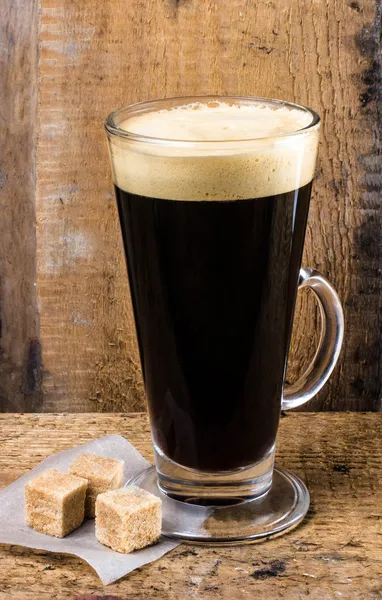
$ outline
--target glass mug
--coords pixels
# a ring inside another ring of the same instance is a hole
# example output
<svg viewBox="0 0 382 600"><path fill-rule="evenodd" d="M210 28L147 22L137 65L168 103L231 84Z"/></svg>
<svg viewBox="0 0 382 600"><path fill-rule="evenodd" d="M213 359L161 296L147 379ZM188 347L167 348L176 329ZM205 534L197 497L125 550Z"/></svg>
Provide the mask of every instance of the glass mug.
<svg viewBox="0 0 382 600"><path fill-rule="evenodd" d="M195 532L170 522L167 533L200 540L246 540L278 531L280 519L285 521L285 529L300 521L310 502L305 486L295 475L274 469L275 443L281 409L295 408L313 397L327 381L339 356L343 335L343 315L338 296L329 282L313 268L300 268L317 152L320 120L317 114L308 108L280 101L245 97L190 97L146 102L122 108L110 114L105 124L124 245L155 455L156 472L152 469L138 478L138 483L165 499L168 513L182 512L185 520L190 506L207 506L216 508L216 522L244 521L242 535L228 531L226 526L212 530L198 524ZM292 385L284 384L297 290L310 287L320 306L322 331L316 355L302 377ZM229 511L227 518L221 517L221 507ZM270 526L264 534L264 514Z"/></svg>

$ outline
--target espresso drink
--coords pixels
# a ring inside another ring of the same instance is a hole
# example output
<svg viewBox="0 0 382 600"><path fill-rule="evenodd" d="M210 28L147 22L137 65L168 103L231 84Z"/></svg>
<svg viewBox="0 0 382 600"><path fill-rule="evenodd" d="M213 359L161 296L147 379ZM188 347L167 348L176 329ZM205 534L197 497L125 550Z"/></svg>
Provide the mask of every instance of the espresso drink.
<svg viewBox="0 0 382 600"><path fill-rule="evenodd" d="M138 150L121 152L116 146L113 150L114 179L129 276L145 385L155 445L159 453L183 466L208 472L231 471L260 461L273 450L279 418L283 383L291 332L315 160L316 139L309 144L306 133L283 139L282 134L305 128L309 115L284 108L274 110L260 105L236 106L217 102L211 105L190 105L136 116L119 125L132 133L175 140L206 140L205 147L160 147L148 141Z"/></svg>

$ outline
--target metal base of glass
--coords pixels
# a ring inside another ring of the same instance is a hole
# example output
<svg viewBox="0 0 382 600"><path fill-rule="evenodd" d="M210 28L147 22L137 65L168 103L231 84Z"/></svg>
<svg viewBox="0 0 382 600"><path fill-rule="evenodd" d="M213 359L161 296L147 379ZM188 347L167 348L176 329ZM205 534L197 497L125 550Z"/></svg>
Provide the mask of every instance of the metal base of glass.
<svg viewBox="0 0 382 600"><path fill-rule="evenodd" d="M157 474L154 467L150 467L131 480L128 484L135 484L161 498L162 502L163 519L162 532L164 536L201 544L231 544L254 543L285 533L297 526L307 513L310 501L309 493L304 483L295 475L281 469L274 468L272 484L268 492L261 497L254 499L239 499L221 500L217 503L207 499L189 498L182 501L172 498L163 492L158 486Z"/></svg>

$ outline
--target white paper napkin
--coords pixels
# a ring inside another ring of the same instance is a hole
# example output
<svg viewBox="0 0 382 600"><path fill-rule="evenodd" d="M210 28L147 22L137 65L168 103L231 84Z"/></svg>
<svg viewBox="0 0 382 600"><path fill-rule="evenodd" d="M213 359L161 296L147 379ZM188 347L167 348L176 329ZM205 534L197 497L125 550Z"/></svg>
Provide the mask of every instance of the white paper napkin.
<svg viewBox="0 0 382 600"><path fill-rule="evenodd" d="M24 488L26 483L40 473L52 467L67 473L71 463L81 453L88 452L107 457L119 459L124 461L124 484L150 465L127 440L118 435L109 435L99 439L50 456L29 472L0 492L0 543L13 544L31 548L75 555L83 559L95 569L103 584L110 584L137 568L159 558L180 543L163 537L156 545L128 554L121 554L113 551L102 545L96 540L94 520L86 520L82 526L66 537L62 539L52 537L36 532L25 524L24 517Z"/></svg>

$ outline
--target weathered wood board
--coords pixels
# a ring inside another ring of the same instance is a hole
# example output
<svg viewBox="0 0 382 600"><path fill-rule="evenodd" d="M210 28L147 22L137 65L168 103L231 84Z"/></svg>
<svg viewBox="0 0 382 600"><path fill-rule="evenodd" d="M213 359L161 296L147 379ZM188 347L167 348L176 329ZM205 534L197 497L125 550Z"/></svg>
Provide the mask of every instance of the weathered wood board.
<svg viewBox="0 0 382 600"><path fill-rule="evenodd" d="M42 399L40 387L41 371L41 356L36 289L36 167L35 163L37 136L38 52L38 0L16 0L0 2L0 236L0 411L40 410Z"/></svg>
<svg viewBox="0 0 382 600"><path fill-rule="evenodd" d="M311 495L311 508L305 521L289 534L259 545L215 548L182 545L163 558L132 573L118 582L107 587L102 586L93 570L78 558L44 552L36 552L15 546L0 546L0 600L50 600L54 598L61 600L169 600L190 599L243 600L248 598L300 600L307 598L314 600L380 600L382 592L382 502L380 493L382 481L382 419L380 414L323 414L301 413L282 418L279 435L277 463L300 475L307 482ZM120 433L129 439L146 458L152 459L152 452L146 415L98 415L0 415L0 488L10 483L51 453L111 433Z"/></svg>
<svg viewBox="0 0 382 600"><path fill-rule="evenodd" d="M42 410L98 411L144 409L143 392L130 300L102 123L108 112L121 105L157 97L193 94L245 94L283 98L312 106L323 118L318 173L308 226L304 262L321 270L335 284L345 308L346 334L342 358L329 384L309 406L310 410L380 410L381 375L381 213L381 68L380 49L381 8L377 0L290 1L248 0L102 0L40 0L39 21L22 43L36 46L38 25L38 123L30 113L31 136L37 135L37 286L42 356L35 369L43 389ZM34 341L36 332L16 327L12 310L38 317L32 295L16 299L9 288L15 276L7 261L17 250L8 243L1 255L1 315L12 335L0 340L2 352L8 356ZM298 303L288 379L295 378L314 351L319 320L312 298L302 295ZM5 369L3 410L11 410L15 388L28 359L24 353L15 384ZM20 392L16 407L33 410L34 401L27 391ZM9 103L13 99L15 81L6 81ZM22 277L29 282L32 266L22 264ZM28 19L31 3L16 2ZM13 191L6 184L3 190L10 205ZM32 216L18 212L26 229ZM9 204L2 228L9 232ZM16 17L10 8L5 16L12 24ZM32 81L21 91L28 96ZM22 63L17 65L20 72L30 67ZM18 206L24 204L18 190Z"/></svg>

